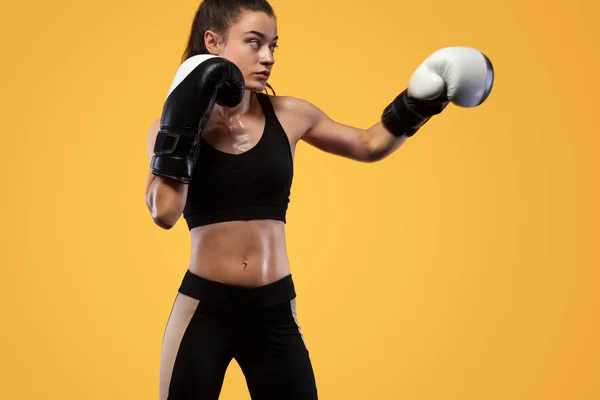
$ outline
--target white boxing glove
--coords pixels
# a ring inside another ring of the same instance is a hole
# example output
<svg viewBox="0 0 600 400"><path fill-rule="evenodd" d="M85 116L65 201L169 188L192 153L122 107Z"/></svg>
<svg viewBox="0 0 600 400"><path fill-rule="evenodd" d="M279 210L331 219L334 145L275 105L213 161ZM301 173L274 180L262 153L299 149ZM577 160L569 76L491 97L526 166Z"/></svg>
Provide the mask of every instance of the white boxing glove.
<svg viewBox="0 0 600 400"><path fill-rule="evenodd" d="M487 99L492 89L494 80L494 71L491 61L482 53L476 49L465 47L448 47L436 51L427 58L415 71L410 78L408 86L408 95L418 100L432 100L444 97L455 105L463 107L477 107Z"/></svg>
<svg viewBox="0 0 600 400"><path fill-rule="evenodd" d="M390 133L396 136L412 136L433 116L442 112L449 102L461 107L477 107L487 99L492 89L494 81L494 70L491 62L488 57L476 49L465 47L447 47L432 53L415 71L410 77L408 87L389 104L384 111L381 119L384 126Z"/></svg>

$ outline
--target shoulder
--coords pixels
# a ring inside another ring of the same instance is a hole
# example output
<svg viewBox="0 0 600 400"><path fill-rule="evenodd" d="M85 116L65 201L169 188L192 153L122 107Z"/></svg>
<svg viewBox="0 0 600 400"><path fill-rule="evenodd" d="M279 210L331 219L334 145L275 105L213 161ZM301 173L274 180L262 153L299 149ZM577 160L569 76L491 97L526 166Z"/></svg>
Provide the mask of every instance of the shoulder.
<svg viewBox="0 0 600 400"><path fill-rule="evenodd" d="M291 96L269 96L272 105L276 115L286 132L293 142L297 142L321 120L324 118L324 113L317 107L309 101L299 98Z"/></svg>
<svg viewBox="0 0 600 400"><path fill-rule="evenodd" d="M313 113L318 112L318 108L313 104L306 100L299 98L291 96L269 96L274 107L276 111L281 111L285 112L298 113L303 114L301 113L308 112Z"/></svg>
<svg viewBox="0 0 600 400"><path fill-rule="evenodd" d="M294 123L302 123L302 125L307 125L307 129L308 129L321 120L327 117L324 112L311 102L303 99L291 96L270 96L273 107L277 115L294 119Z"/></svg>

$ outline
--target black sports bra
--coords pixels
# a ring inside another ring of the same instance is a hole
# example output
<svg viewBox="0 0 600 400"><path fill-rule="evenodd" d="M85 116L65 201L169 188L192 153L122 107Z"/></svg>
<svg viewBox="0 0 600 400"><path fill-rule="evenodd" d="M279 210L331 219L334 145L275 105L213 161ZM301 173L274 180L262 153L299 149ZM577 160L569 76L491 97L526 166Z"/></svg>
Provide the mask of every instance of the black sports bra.
<svg viewBox="0 0 600 400"><path fill-rule="evenodd" d="M286 222L286 216L293 176L293 160L289 140L275 113L268 94L255 93L265 116L265 124L262 136L254 147L242 154L231 154L220 151L201 139L198 157L188 189L187 201L183 214L190 230L195 227L224 221L270 219Z"/></svg>

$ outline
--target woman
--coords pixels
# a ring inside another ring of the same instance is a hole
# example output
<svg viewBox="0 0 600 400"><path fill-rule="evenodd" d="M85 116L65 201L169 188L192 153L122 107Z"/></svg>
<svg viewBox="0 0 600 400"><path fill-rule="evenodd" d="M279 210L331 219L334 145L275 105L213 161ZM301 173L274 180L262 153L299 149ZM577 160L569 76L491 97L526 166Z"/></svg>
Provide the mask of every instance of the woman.
<svg viewBox="0 0 600 400"><path fill-rule="evenodd" d="M408 88L385 109L380 121L367 130L344 125L334 121L309 102L292 97L270 96L263 93L275 62L274 55L278 39L276 16L266 0L205 0L200 6L194 19L183 63L170 91L161 119L153 123L148 136L148 151L152 161L146 191L146 202L156 225L169 230L183 214L190 230L192 241L191 260L176 297L163 340L160 371L160 400L218 399L226 370L232 359L237 361L246 378L249 391L254 400L317 400L317 389L309 355L296 318L294 286L286 250L285 217L292 183L294 150L300 139L326 152L364 162L378 161L394 152L432 116L441 112L449 101L468 107L479 105L491 90L492 70L488 59L474 49L450 48L435 53L415 71ZM431 63L454 67L431 71Z"/></svg>

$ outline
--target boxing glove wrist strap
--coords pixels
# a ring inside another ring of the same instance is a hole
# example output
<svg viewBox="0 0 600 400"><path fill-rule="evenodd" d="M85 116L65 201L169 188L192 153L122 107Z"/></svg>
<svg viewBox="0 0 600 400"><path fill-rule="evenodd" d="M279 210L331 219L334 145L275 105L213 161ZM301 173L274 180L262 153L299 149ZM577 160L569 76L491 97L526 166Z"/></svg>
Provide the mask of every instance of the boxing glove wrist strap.
<svg viewBox="0 0 600 400"><path fill-rule="evenodd" d="M185 183L190 183L197 155L199 136L196 132L177 132L160 130L157 135L154 148L154 155L151 161L151 168L154 175L170 178Z"/></svg>
<svg viewBox="0 0 600 400"><path fill-rule="evenodd" d="M409 97L406 89L400 94L384 110L382 114L381 120L385 128L393 135L399 137L404 136L411 137L434 115L439 114L445 107L445 103L421 101L419 101Z"/></svg>

